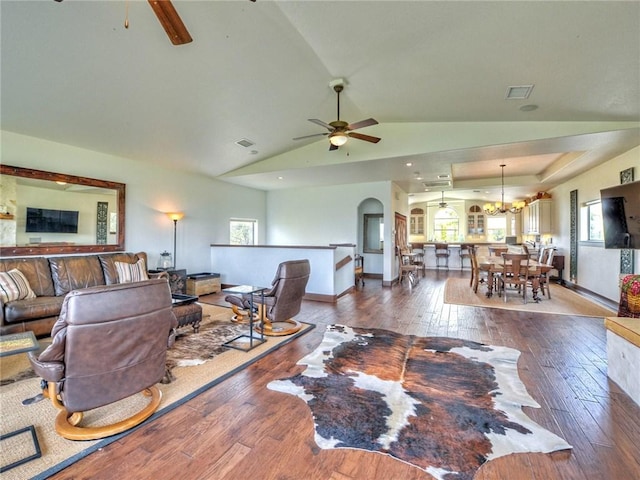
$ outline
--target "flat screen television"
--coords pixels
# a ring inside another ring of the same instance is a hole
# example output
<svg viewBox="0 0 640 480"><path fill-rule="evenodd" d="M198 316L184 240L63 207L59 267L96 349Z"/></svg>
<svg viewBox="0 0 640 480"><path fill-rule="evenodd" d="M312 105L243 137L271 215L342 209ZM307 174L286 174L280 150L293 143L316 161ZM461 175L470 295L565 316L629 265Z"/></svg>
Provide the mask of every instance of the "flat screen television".
<svg viewBox="0 0 640 480"><path fill-rule="evenodd" d="M56 210L27 207L26 212L26 232L63 233L78 233L78 211Z"/></svg>
<svg viewBox="0 0 640 480"><path fill-rule="evenodd" d="M603 223L605 248L618 249L635 249L640 248L640 181L636 181L600 190Z"/></svg>

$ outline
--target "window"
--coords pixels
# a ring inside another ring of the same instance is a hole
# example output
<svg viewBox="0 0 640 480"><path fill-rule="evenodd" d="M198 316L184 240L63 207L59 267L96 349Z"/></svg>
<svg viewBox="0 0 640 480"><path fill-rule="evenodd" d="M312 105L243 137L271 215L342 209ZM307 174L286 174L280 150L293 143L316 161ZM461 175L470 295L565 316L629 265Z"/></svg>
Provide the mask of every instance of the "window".
<svg viewBox="0 0 640 480"><path fill-rule="evenodd" d="M580 240L584 242L604 242L603 223L601 203L598 199L593 201L587 202L581 207L580 226Z"/></svg>
<svg viewBox="0 0 640 480"><path fill-rule="evenodd" d="M442 208L435 214L434 221L434 227L435 239L436 241L451 242L455 242L459 240L459 217L453 208Z"/></svg>
<svg viewBox="0 0 640 480"><path fill-rule="evenodd" d="M506 216L500 216L495 217L489 216L486 221L487 221L487 233L486 237L488 242L505 242L507 222Z"/></svg>
<svg viewBox="0 0 640 480"><path fill-rule="evenodd" d="M239 245L257 245L257 220L237 219L230 219L230 244Z"/></svg>
<svg viewBox="0 0 640 480"><path fill-rule="evenodd" d="M424 210L421 208L415 208L411 210L410 225L410 235L425 235L424 228Z"/></svg>

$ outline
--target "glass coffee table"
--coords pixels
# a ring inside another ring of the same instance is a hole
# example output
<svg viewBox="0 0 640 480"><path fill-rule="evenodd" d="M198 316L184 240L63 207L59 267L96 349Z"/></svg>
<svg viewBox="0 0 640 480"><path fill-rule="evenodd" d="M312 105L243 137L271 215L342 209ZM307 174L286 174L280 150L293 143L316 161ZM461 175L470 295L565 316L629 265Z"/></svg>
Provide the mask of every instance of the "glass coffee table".
<svg viewBox="0 0 640 480"><path fill-rule="evenodd" d="M244 351L248 351L266 342L262 329L259 336L254 335L254 294L261 294L261 303L264 304L264 291L269 289L265 287L259 287L247 285L234 286L223 290L223 292L242 296L249 295L250 306L249 323L249 333L240 335L224 343L224 346ZM263 309L260 309L261 315L263 315ZM262 322L262 317L256 321Z"/></svg>

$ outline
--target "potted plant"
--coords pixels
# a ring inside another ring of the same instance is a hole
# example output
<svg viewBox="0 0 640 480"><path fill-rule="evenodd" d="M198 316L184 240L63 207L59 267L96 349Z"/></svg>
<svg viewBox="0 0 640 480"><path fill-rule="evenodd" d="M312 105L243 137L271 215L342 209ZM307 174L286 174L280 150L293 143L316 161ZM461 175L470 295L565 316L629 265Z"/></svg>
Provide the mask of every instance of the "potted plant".
<svg viewBox="0 0 640 480"><path fill-rule="evenodd" d="M635 275L631 274L623 277L621 283L621 290L626 297L629 311L633 313L640 313L640 275Z"/></svg>

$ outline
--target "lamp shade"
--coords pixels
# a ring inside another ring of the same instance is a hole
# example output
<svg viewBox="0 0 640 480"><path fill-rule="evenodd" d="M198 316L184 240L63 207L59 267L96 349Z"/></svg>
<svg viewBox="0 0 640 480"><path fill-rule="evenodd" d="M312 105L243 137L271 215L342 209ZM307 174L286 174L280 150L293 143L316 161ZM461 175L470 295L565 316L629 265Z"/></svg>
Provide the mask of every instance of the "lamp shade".
<svg viewBox="0 0 640 480"><path fill-rule="evenodd" d="M182 212L167 212L166 215L172 220L177 221L183 218L184 217L184 213Z"/></svg>

